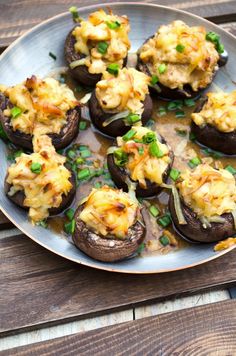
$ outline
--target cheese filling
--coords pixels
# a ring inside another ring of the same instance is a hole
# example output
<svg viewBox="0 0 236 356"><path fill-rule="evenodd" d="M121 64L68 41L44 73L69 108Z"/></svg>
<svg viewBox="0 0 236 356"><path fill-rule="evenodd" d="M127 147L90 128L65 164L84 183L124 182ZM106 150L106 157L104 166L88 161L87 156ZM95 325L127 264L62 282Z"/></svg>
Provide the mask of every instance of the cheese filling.
<svg viewBox="0 0 236 356"><path fill-rule="evenodd" d="M124 110L127 110L133 113L141 115L144 109L143 102L145 98L149 91L148 86L150 79L148 76L140 72L133 68L125 68L121 69L116 77L106 71L103 73L102 80L97 83L96 88L96 96L98 100L101 107L106 111L111 111L120 112Z"/></svg>
<svg viewBox="0 0 236 356"><path fill-rule="evenodd" d="M64 165L66 161L66 157L57 154L50 138L46 135L35 136L33 140L34 153L30 154L22 154L20 157L16 158L16 162L8 168L7 182L12 186L8 194L9 196L13 196L17 191L23 191L25 195L24 206L29 207L29 216L32 222L35 223L48 217L50 208L56 208L60 206L62 202L62 196L68 194L72 187L72 185L70 181L71 173ZM37 164L38 171L32 168Z"/></svg>
<svg viewBox="0 0 236 356"><path fill-rule="evenodd" d="M90 15L87 21L82 21L79 26L76 27L72 33L76 40L74 47L76 52L86 55L85 64L88 68L89 73L94 74L98 74L104 72L109 64L110 63L117 63L121 68L123 65L123 61L126 57L130 46L130 42L128 38L128 34L130 29L129 22L126 16L118 16L111 13L107 14L102 10L98 10Z"/></svg>
<svg viewBox="0 0 236 356"><path fill-rule="evenodd" d="M56 80L52 78L46 78L42 80L33 76L22 83L9 88L5 88L4 95L9 98L10 102L20 111L16 116L12 116L12 108L8 107L4 112L4 115L11 118L11 124L14 131L18 130L26 134L30 134L30 135L54 133L59 134L61 130L67 121L66 115L67 111L74 108L78 103L72 91L65 84L61 84Z"/></svg>
<svg viewBox="0 0 236 356"><path fill-rule="evenodd" d="M133 126L132 129L136 134L131 139L126 141L121 137L117 138L118 151L121 150L124 154L126 158L125 167L127 170L131 179L138 182L142 188L147 188L146 179L159 185L163 184L163 175L171 161L170 155L170 151L167 145L160 142L156 133L148 128L140 126ZM116 157L118 153L114 152L115 162L117 163Z"/></svg>
<svg viewBox="0 0 236 356"><path fill-rule="evenodd" d="M196 125L203 127L208 124L215 127L219 131L228 133L236 130L236 90L230 93L219 92L217 93L208 93L207 95L208 99L199 113L193 113L191 116Z"/></svg>
<svg viewBox="0 0 236 356"><path fill-rule="evenodd" d="M123 239L127 236L129 228L135 224L137 220L139 212L138 204L132 200L128 193L126 193L121 190L114 189L104 185L102 188L98 189L94 188L88 197L84 208L80 214L80 219L91 229L103 236L107 236L112 235L112 237Z"/></svg>
<svg viewBox="0 0 236 356"><path fill-rule="evenodd" d="M206 164L199 165L194 171L188 170L181 174L182 181L176 184L185 203L196 213L199 218L204 217L209 218L217 216L220 216L225 213L229 213L235 211L236 207L236 185L234 176L231 173L224 169L217 170Z"/></svg>
<svg viewBox="0 0 236 356"><path fill-rule="evenodd" d="M140 59L147 64L152 75L157 75L160 83L172 89L183 89L184 85L189 84L194 91L204 88L212 81L214 72L218 69L217 63L219 59L219 55L213 43L206 40L206 31L203 27L197 26L191 27L187 26L183 21L177 20L168 25L164 25L159 28L158 32L143 45L139 51Z"/></svg>

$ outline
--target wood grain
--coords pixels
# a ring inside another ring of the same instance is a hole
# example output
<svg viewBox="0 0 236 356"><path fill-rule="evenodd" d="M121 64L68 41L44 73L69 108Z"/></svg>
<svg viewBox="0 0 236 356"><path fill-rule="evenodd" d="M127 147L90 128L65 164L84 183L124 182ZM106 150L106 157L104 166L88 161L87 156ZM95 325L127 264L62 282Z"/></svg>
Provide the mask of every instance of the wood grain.
<svg viewBox="0 0 236 356"><path fill-rule="evenodd" d="M23 356L35 355L33 356L56 355L64 356L69 355L114 355L177 355L188 356L199 355L230 356L236 354L236 301L227 301L165 314L159 316L147 318L137 321L133 321L101 329L73 335L27 346L12 349L0 354L6 356L14 355Z"/></svg>
<svg viewBox="0 0 236 356"><path fill-rule="evenodd" d="M34 1L22 0L8 1L0 0L0 47L6 47L15 39L26 31L42 21L67 10L73 4L79 7L87 6L92 4L101 3L99 0L83 0L75 1L74 3L69 0L58 0L54 1L46 0L32 0ZM195 1L179 0L155 0L147 1L144 0L140 2L151 2L173 7L179 9L185 10L209 19L214 22L218 23L232 21L236 21L236 8L234 0L199 0ZM109 0L103 0L102 3L107 3L112 2ZM114 2L118 0L113 0Z"/></svg>
<svg viewBox="0 0 236 356"><path fill-rule="evenodd" d="M62 321L66 322L70 320L87 318L110 311L123 309L146 303L162 300L173 297L187 295L211 288L233 285L236 281L236 254L235 250L216 260L192 269L167 274L151 275L126 275L101 271L84 267L73 263L53 254L42 248L23 235L19 235L0 239L0 283L1 287L0 300L0 317L1 323L0 332L5 333L30 328L42 327L46 324L55 324Z"/></svg>
<svg viewBox="0 0 236 356"><path fill-rule="evenodd" d="M13 225L4 214L0 211L0 230L11 228L13 227Z"/></svg>

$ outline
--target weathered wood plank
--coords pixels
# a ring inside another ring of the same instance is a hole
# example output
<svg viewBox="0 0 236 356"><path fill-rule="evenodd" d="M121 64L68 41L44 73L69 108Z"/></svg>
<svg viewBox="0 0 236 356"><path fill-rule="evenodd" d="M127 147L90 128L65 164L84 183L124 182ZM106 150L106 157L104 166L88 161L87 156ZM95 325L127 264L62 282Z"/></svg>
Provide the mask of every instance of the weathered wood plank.
<svg viewBox="0 0 236 356"><path fill-rule="evenodd" d="M27 346L12 349L0 354L5 356L16 355L21 356L36 355L58 355L62 356L69 355L91 355L95 354L100 356L108 354L108 349L110 355L184 355L188 356L193 355L234 355L236 352L236 301L231 301L215 303L200 307L187 309L171 313L164 314L160 316L146 318L96 330L69 336Z"/></svg>
<svg viewBox="0 0 236 356"><path fill-rule="evenodd" d="M6 47L15 39L26 31L42 21L62 12L67 11L71 5L71 1L66 0L66 1L57 0L52 2L49 0L37 0L32 1L22 0L17 0L9 2L5 1L0 1L0 47ZM141 2L151 2L173 7L179 9L185 10L209 19L214 22L218 23L232 21L236 21L236 8L234 0L200 0L194 1L178 0L154 0L150 1L146 0ZM80 0L73 3L80 7L98 3L102 3L99 0ZM112 2L109 0L102 0L103 3L107 3Z"/></svg>
<svg viewBox="0 0 236 356"><path fill-rule="evenodd" d="M0 329L2 333L30 328L41 327L46 324L55 324L59 322L85 318L104 313L110 310L119 310L143 303L158 301L177 296L182 296L217 287L233 285L236 281L236 250L212 262L188 270L165 274L140 276L134 275L111 274L104 271L99 271L78 265L57 256L40 247L23 235L14 236L0 239L0 283L1 287L0 302L0 316L1 324Z"/></svg>

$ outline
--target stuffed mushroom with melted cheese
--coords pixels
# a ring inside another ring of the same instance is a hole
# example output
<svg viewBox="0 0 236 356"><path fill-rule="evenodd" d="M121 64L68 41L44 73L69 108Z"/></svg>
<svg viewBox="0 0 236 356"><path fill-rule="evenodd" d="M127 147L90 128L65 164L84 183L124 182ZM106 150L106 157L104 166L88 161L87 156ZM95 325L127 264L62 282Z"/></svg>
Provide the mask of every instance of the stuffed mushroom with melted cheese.
<svg viewBox="0 0 236 356"><path fill-rule="evenodd" d="M192 242L212 242L219 241L236 234L236 184L234 176L228 171L224 169L217 170L206 164L201 164L192 171L188 170L182 174L179 181L176 186L179 195L180 205L176 204L174 194L171 195L169 205L171 214L176 230L185 238ZM182 219L178 217L182 215Z"/></svg>
<svg viewBox="0 0 236 356"><path fill-rule="evenodd" d="M50 215L55 215L59 213L69 206L73 199L76 191L75 184L75 179L71 171L65 167L66 158L60 155L56 152L51 140L47 135L34 136L33 143L34 153L29 155L23 153L20 157L16 158L16 162L9 167L5 181L5 192L8 198L17 205L25 209L29 210L29 217L34 224L45 219Z"/></svg>
<svg viewBox="0 0 236 356"><path fill-rule="evenodd" d="M220 54L223 50L223 45L219 43L219 36L214 33L207 33L205 28L198 26L190 27L180 20L178 20L166 25L162 25L159 29L156 34L149 38L138 51L138 69L152 77L151 83L154 90L162 97L168 99L178 99L198 96L201 90L205 89L211 83L220 63Z"/></svg>
<svg viewBox="0 0 236 356"><path fill-rule="evenodd" d="M96 84L96 88L89 102L90 115L93 123L100 131L110 136L115 137L123 134L128 131L133 124L140 122L144 124L150 119L152 112L152 100L149 94L148 85L150 80L148 76L140 72L133 68L125 68L118 70L116 76L106 71L104 72L101 80Z"/></svg>
<svg viewBox="0 0 236 356"><path fill-rule="evenodd" d="M136 183L136 194L140 197L149 197L155 195L160 192L162 184L166 182L173 160L173 154L169 147L166 143L164 139L155 132L145 127L139 126L133 126L131 130L121 137L117 137L117 146L110 148L108 151L107 161L109 170L113 180L119 189L120 188L126 191L128 190L129 181Z"/></svg>
<svg viewBox="0 0 236 356"><path fill-rule="evenodd" d="M64 148L71 142L78 132L80 116L80 110L79 103L76 99L72 91L65 84L61 84L56 80L52 78L41 79L33 75L31 78L27 78L23 83L10 87L0 86L0 121L6 134L11 142L18 146L32 150L32 139L34 135L48 134L52 138L52 142L56 149Z"/></svg>
<svg viewBox="0 0 236 356"><path fill-rule="evenodd" d="M215 150L231 155L236 155L236 90L230 93L219 92L217 93L208 93L206 97L191 116L192 118L191 130L195 136L198 142Z"/></svg>
<svg viewBox="0 0 236 356"><path fill-rule="evenodd" d="M138 202L127 193L104 185L102 188L97 189L93 188L91 192L87 198L85 203L78 208L75 214L75 231L73 235L73 240L76 246L82 251L94 259L107 262L117 261L131 256L136 251L143 240L146 232Z"/></svg>
<svg viewBox="0 0 236 356"><path fill-rule="evenodd" d="M109 67L111 71L115 67L121 68L126 65L128 51L130 47L130 43L128 35L130 29L128 17L115 15L111 11L108 15L104 10L99 10L89 15L88 21L84 20L71 31L67 37L65 45L65 58L73 77L86 86L94 86L101 78L102 73Z"/></svg>

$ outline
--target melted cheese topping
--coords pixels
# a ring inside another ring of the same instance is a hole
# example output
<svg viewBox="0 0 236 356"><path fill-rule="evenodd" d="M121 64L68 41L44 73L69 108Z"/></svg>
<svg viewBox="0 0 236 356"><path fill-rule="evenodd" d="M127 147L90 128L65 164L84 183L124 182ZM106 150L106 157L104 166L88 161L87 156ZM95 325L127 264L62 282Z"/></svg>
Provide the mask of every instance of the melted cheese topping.
<svg viewBox="0 0 236 356"><path fill-rule="evenodd" d="M219 216L225 213L230 213L236 209L236 185L234 176L226 170L222 169L217 170L206 164L201 164L193 171L187 170L186 172L181 174L182 181L176 184L186 204L200 217L204 217L209 218L215 216Z"/></svg>
<svg viewBox="0 0 236 356"><path fill-rule="evenodd" d="M116 62L121 68L123 65L123 60L127 55L130 46L130 42L128 38L128 33L130 29L129 20L124 16L119 16L111 14L106 14L103 10L99 10L90 15L87 21L82 21L79 26L76 27L72 33L76 40L74 47L76 52L86 55L85 64L88 68L88 71L93 74L97 73L101 73L106 70L107 64ZM98 47L99 42L106 42L108 46L106 51L104 54L99 52ZM110 29L108 25L110 23L117 23L121 24L115 29Z"/></svg>
<svg viewBox="0 0 236 356"><path fill-rule="evenodd" d="M111 74L106 71L103 73L102 80L97 83L96 88L96 96L98 100L101 107L105 110L120 112L124 110L128 110L132 113L140 114L141 115L144 109L143 104L145 98L149 91L148 86L150 79L148 76L140 72L133 68L124 68L121 70L119 70L118 76L115 77Z"/></svg>
<svg viewBox="0 0 236 356"><path fill-rule="evenodd" d="M147 179L156 184L161 185L163 182L162 176L171 161L169 154L170 154L169 147L165 144L161 143L156 134L156 142L163 155L161 158L151 156L149 152L149 144L139 143L134 140L139 140L141 141L144 136L149 133L154 133L153 131L145 127L139 126L133 126L132 129L136 131L135 136L130 140L126 142L120 137L117 138L117 144L122 150L128 154L128 161L125 166L129 173L130 178L134 181L138 181L141 187L146 188L146 179Z"/></svg>
<svg viewBox="0 0 236 356"><path fill-rule="evenodd" d="M207 124L216 127L218 131L230 133L236 130L236 90L230 93L219 92L217 93L208 93L207 95L208 99L202 109L199 113L193 113L191 116L196 125L204 127Z"/></svg>
<svg viewBox="0 0 236 356"><path fill-rule="evenodd" d="M66 123L66 115L67 111L74 108L78 103L72 91L65 84L61 84L56 80L52 78L46 78L42 80L33 76L22 83L12 87L6 88L3 93L8 97L11 103L21 109L21 114L14 118L11 115L11 109L7 108L4 112L5 116L11 117L11 124L14 131L18 130L26 134L34 135L37 134L59 133Z"/></svg>
<svg viewBox="0 0 236 356"><path fill-rule="evenodd" d="M236 237L231 237L219 242L215 245L214 250L215 251L219 251L230 248L232 246L236 245Z"/></svg>
<svg viewBox="0 0 236 356"><path fill-rule="evenodd" d="M52 144L50 139L47 135L35 136L33 140L34 153L30 154L22 154L20 157L16 158L16 163L12 164L8 169L7 184L8 182L12 186L8 194L12 196L19 191L24 191L25 197L24 206L29 207L29 216L34 224L35 223L48 217L50 208L58 208L62 202L62 194L67 195L73 186L69 180L71 173L64 165L66 158L56 153L55 149ZM31 167L32 163L39 163L41 166L41 172L38 174L32 172Z"/></svg>
<svg viewBox="0 0 236 356"><path fill-rule="evenodd" d="M183 89L184 84L190 84L193 90L196 91L207 86L213 80L213 74L218 67L217 63L219 59L219 55L213 43L206 40L206 30L202 27L197 26L193 27L189 27L184 22L177 20L168 25L161 26L156 34L143 45L140 50L140 57L143 62L147 64L152 75L158 75L160 83L172 89ZM167 65L164 73L159 73L158 69L161 64ZM179 52L175 47L182 46Z"/></svg>
<svg viewBox="0 0 236 356"><path fill-rule="evenodd" d="M124 193L123 191L114 189L104 185L101 189L92 189L92 190L79 217L90 229L103 236L111 235L115 237L123 239L127 236L128 230L137 220L139 210L138 205L135 201L132 200L128 193Z"/></svg>

